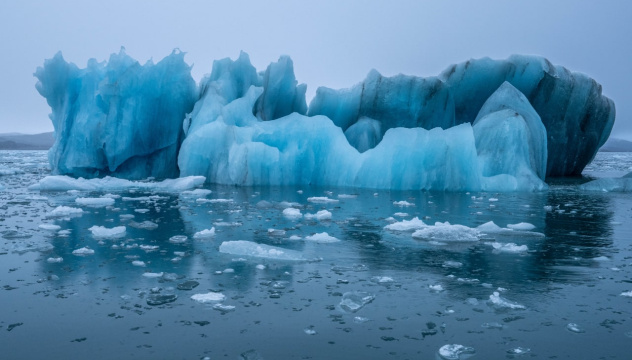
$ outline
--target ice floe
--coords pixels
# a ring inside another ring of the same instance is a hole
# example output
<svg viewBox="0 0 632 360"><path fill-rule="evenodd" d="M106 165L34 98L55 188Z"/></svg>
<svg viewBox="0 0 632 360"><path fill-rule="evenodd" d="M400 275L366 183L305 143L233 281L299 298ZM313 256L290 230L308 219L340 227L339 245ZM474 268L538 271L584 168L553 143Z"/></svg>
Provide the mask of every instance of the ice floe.
<svg viewBox="0 0 632 360"><path fill-rule="evenodd" d="M87 230L91 231L93 236L97 238L112 239L120 238L126 235L126 226L119 226L112 228L108 228L101 226L93 226Z"/></svg>
<svg viewBox="0 0 632 360"><path fill-rule="evenodd" d="M45 177L36 184L29 186L29 190L52 191L65 191L70 190L93 191L122 191L131 189L135 189L160 192L175 193L195 188L201 186L207 179L203 176L190 176L173 179L168 179L158 182L150 182L133 181L112 177L96 178L92 179L76 178L60 175L54 175Z"/></svg>
<svg viewBox="0 0 632 360"><path fill-rule="evenodd" d="M219 250L222 253L240 256L247 256L279 260L292 261L304 261L309 260L299 251L285 249L273 246L242 240L236 240L234 241L225 241L220 245Z"/></svg>

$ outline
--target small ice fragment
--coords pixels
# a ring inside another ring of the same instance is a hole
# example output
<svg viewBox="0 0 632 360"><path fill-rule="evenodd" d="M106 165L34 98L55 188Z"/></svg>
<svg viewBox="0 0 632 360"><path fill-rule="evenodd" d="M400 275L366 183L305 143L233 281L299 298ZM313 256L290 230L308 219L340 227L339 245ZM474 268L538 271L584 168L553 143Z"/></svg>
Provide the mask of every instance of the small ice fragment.
<svg viewBox="0 0 632 360"><path fill-rule="evenodd" d="M491 202L496 202L499 200L496 198L492 198L494 197L488 199L490 203Z"/></svg>
<svg viewBox="0 0 632 360"><path fill-rule="evenodd" d="M63 258L61 257L51 257L47 259L48 264L49 263L59 263L63 262Z"/></svg>
<svg viewBox="0 0 632 360"><path fill-rule="evenodd" d="M466 226L457 224L453 225L448 222L442 223L437 221L434 226L428 226L419 230L416 230L412 235L413 238L420 238L442 242L448 241L453 242L469 242L478 241L481 234L481 232L474 228L470 228Z"/></svg>
<svg viewBox="0 0 632 360"><path fill-rule="evenodd" d="M213 309L219 311L224 314L235 310L235 306L232 305L216 304L213 307Z"/></svg>
<svg viewBox="0 0 632 360"><path fill-rule="evenodd" d="M193 280L190 280L186 281L177 285L177 289L182 290L188 291L193 289L199 285L199 282Z"/></svg>
<svg viewBox="0 0 632 360"><path fill-rule="evenodd" d="M61 229L62 228L58 225L50 224L40 224L38 227L41 229L51 231L56 231Z"/></svg>
<svg viewBox="0 0 632 360"><path fill-rule="evenodd" d="M298 219L302 217L302 215L299 209L291 208L291 207L283 210L283 214L286 218L291 219Z"/></svg>
<svg viewBox="0 0 632 360"><path fill-rule="evenodd" d="M193 295L191 297L192 300L202 303L206 303L213 302L222 301L225 299L225 295L221 293L211 292L203 294L202 293Z"/></svg>
<svg viewBox="0 0 632 360"><path fill-rule="evenodd" d="M321 210L314 214L305 214L305 218L308 219L315 219L319 221L327 220L331 220L332 218L332 213L326 210Z"/></svg>
<svg viewBox="0 0 632 360"><path fill-rule="evenodd" d="M155 251L159 249L159 246L155 245L139 245L140 249L145 251L148 252Z"/></svg>
<svg viewBox="0 0 632 360"><path fill-rule="evenodd" d="M340 194L339 193L338 198L343 199L348 199L357 198L358 195L354 194Z"/></svg>
<svg viewBox="0 0 632 360"><path fill-rule="evenodd" d="M397 222L387 225L384 227L386 230L397 231L404 231L417 230L422 229L428 227L424 222L417 217L410 220L402 220L401 222Z"/></svg>
<svg viewBox="0 0 632 360"><path fill-rule="evenodd" d="M299 236L297 235L291 235L293 236L290 236L289 240L296 241L296 240L300 240L303 239Z"/></svg>
<svg viewBox="0 0 632 360"><path fill-rule="evenodd" d="M454 261L449 261L449 260L443 262L442 267L447 268L459 268L463 266L464 265L460 262Z"/></svg>
<svg viewBox="0 0 632 360"><path fill-rule="evenodd" d="M145 267L146 265L144 261L134 260L136 261L132 261L132 265L134 266L141 267Z"/></svg>
<svg viewBox="0 0 632 360"><path fill-rule="evenodd" d="M323 232L321 233L317 233L313 235L305 237L305 240L314 242L319 243L330 243L339 242L340 240L332 236L330 236L327 232Z"/></svg>
<svg viewBox="0 0 632 360"><path fill-rule="evenodd" d="M136 228L148 230L153 230L157 229L159 225L151 221L144 221L140 223L134 222L136 221L130 221L129 226Z"/></svg>
<svg viewBox="0 0 632 360"><path fill-rule="evenodd" d="M623 292L619 295L621 296L628 297L632 297L632 289L631 291Z"/></svg>
<svg viewBox="0 0 632 360"><path fill-rule="evenodd" d="M310 335L316 335L317 333L314 329L310 328L305 328L304 330L305 334Z"/></svg>
<svg viewBox="0 0 632 360"><path fill-rule="evenodd" d="M385 276L376 276L371 279L371 280L379 284L384 284L393 283L394 281L395 280L391 277Z"/></svg>
<svg viewBox="0 0 632 360"><path fill-rule="evenodd" d="M375 295L367 292L361 291L356 291L352 292L348 292L344 293L342 299L340 303L340 307L345 311L350 313L354 313L360 310L361 308L370 303L375 299Z"/></svg>
<svg viewBox="0 0 632 360"><path fill-rule="evenodd" d="M488 329L493 329L502 330L504 327L505 326L497 322L493 322L487 323L488 322L481 324L481 327Z"/></svg>
<svg viewBox="0 0 632 360"><path fill-rule="evenodd" d="M135 212L143 214L149 212L149 209L144 208L140 208L138 209L134 209Z"/></svg>
<svg viewBox="0 0 632 360"><path fill-rule="evenodd" d="M393 205L397 206L404 207L414 206L415 204L403 200L401 201L395 201L394 200Z"/></svg>
<svg viewBox="0 0 632 360"><path fill-rule="evenodd" d="M429 285L429 289L432 291L440 292L445 290L441 284L437 284L435 285Z"/></svg>
<svg viewBox="0 0 632 360"><path fill-rule="evenodd" d="M553 206L549 205L545 206L544 205L544 210L548 212L552 212L553 210Z"/></svg>
<svg viewBox="0 0 632 360"><path fill-rule="evenodd" d="M179 244L185 243L188 239L188 237L184 235L176 235L171 237L170 236L169 241L170 243Z"/></svg>
<svg viewBox="0 0 632 360"><path fill-rule="evenodd" d="M212 229L205 229L201 231L195 233L193 236L194 239L202 239L211 237L215 236L215 227L210 228Z"/></svg>
<svg viewBox="0 0 632 360"><path fill-rule="evenodd" d="M58 206L46 215L48 217L59 217L74 216L78 216L82 214L83 210L79 208L76 208L64 206Z"/></svg>
<svg viewBox="0 0 632 360"><path fill-rule="evenodd" d="M291 261L303 261L307 260L300 251L290 250L263 244L259 244L254 242L242 240L237 240L235 241L226 241L221 244L219 248L219 252L240 256L249 256Z"/></svg>
<svg viewBox="0 0 632 360"><path fill-rule="evenodd" d="M370 319L366 317L357 316L353 319L355 323L363 323L369 321L370 321Z"/></svg>
<svg viewBox="0 0 632 360"><path fill-rule="evenodd" d="M507 351L508 354L513 355L522 355L530 352L530 348L517 347Z"/></svg>
<svg viewBox="0 0 632 360"><path fill-rule="evenodd" d="M566 326L567 330L568 330L575 333L584 333L585 331L585 330L581 328L578 324L574 323L570 323Z"/></svg>
<svg viewBox="0 0 632 360"><path fill-rule="evenodd" d="M101 238L114 239L124 237L126 234L126 226L119 226L112 228L108 228L101 226L93 226L87 230L91 231L93 236L97 238Z"/></svg>
<svg viewBox="0 0 632 360"><path fill-rule="evenodd" d="M97 208L109 206L114 204L115 200L112 198L107 197L95 198L88 198L83 197L75 199L75 202L79 205L93 207Z"/></svg>
<svg viewBox="0 0 632 360"><path fill-rule="evenodd" d="M393 214L393 216L404 217L406 217L410 215L407 213L401 212L397 212Z"/></svg>
<svg viewBox="0 0 632 360"><path fill-rule="evenodd" d="M339 200L326 197L310 197L306 200L309 202L318 203L332 203L339 202Z"/></svg>
<svg viewBox="0 0 632 360"><path fill-rule="evenodd" d="M507 227L514 230L527 231L533 230L536 227L532 224L524 222L519 222L521 223L513 224L508 224Z"/></svg>
<svg viewBox="0 0 632 360"><path fill-rule="evenodd" d="M148 296L146 301L148 305L155 306L157 306L172 302L173 302L177 299L177 295L173 294L162 295L160 294L152 294Z"/></svg>
<svg viewBox="0 0 632 360"><path fill-rule="evenodd" d="M458 360L465 359L471 355L475 354L475 349L471 347L467 347L459 344L449 344L441 347L438 352L439 356L443 359L448 360Z"/></svg>
<svg viewBox="0 0 632 360"><path fill-rule="evenodd" d="M83 247L75 250L71 253L74 255L81 256L91 255L95 253L94 250L91 249L87 247Z"/></svg>
<svg viewBox="0 0 632 360"><path fill-rule="evenodd" d="M259 264L257 266L256 264L256 269L260 270L264 270L266 268L265 265Z"/></svg>
<svg viewBox="0 0 632 360"><path fill-rule="evenodd" d="M267 231L269 236L284 236L286 232L286 231L281 229L277 229L269 228Z"/></svg>
<svg viewBox="0 0 632 360"><path fill-rule="evenodd" d="M491 304L498 308L520 309L526 309L526 307L522 305L508 300L502 297L500 297L499 292L494 292L491 296L490 294L489 300Z"/></svg>
<svg viewBox="0 0 632 360"><path fill-rule="evenodd" d="M496 242L491 243L491 244L495 251L499 252L514 253L518 253L527 252L529 248L525 245L521 245L519 246L514 243L509 243L503 244Z"/></svg>
<svg viewBox="0 0 632 360"><path fill-rule="evenodd" d="M121 220L129 220L134 218L136 216L132 214L123 214L119 215L119 217Z"/></svg>
<svg viewBox="0 0 632 360"><path fill-rule="evenodd" d="M153 272L146 272L142 274L143 277L152 278L158 278L163 276L164 274L164 272L155 273Z"/></svg>

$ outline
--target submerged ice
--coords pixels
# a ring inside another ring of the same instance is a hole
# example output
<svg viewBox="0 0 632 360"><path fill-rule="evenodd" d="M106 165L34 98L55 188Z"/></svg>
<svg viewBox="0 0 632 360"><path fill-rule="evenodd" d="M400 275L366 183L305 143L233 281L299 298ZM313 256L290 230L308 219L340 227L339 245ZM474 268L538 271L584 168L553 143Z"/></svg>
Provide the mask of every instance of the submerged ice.
<svg viewBox="0 0 632 360"><path fill-rule="evenodd" d="M527 191L546 189L546 176L578 175L609 136L616 114L613 102L601 94L601 86L586 76L549 63L546 59L532 56L513 56L506 60L479 59L451 66L438 77L423 78L401 75L386 78L373 69L362 83L343 90L319 88L309 107L305 99L306 85L297 82L291 58L284 56L260 73L251 63L248 55L242 52L237 60L223 59L214 62L212 70L196 87L182 53L176 51L158 63L141 65L122 51L101 64L92 59L84 70L64 60L60 52L36 70L37 88L51 106L56 142L48 154L53 173L89 177L112 175L132 179L151 177L205 176L206 182L231 185L288 185L295 184L393 189Z"/></svg>

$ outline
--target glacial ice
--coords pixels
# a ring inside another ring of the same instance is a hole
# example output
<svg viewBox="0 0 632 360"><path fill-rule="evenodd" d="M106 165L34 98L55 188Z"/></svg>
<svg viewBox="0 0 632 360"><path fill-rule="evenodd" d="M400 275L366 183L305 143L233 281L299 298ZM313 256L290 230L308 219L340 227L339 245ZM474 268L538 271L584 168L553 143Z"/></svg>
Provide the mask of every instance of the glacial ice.
<svg viewBox="0 0 632 360"><path fill-rule="evenodd" d="M285 249L264 244L259 244L254 242L242 240L237 240L235 241L225 241L220 245L219 250L222 253L240 256L247 256L277 260L294 261L307 261L308 259L299 251Z"/></svg>
<svg viewBox="0 0 632 360"><path fill-rule="evenodd" d="M119 178L109 177L88 179L80 178L76 179L68 176L53 176L45 177L37 183L29 186L29 190L50 191L66 191L70 190L93 191L121 191L133 189L170 193L193 189L200 186L205 182L205 178L201 176L195 176L183 177L175 179L168 179L157 182L149 182L131 181Z"/></svg>
<svg viewBox="0 0 632 360"><path fill-rule="evenodd" d="M115 239L123 237L126 235L126 226L119 226L112 228L108 228L101 226L97 226L95 225L88 229L92 234L95 238L106 239Z"/></svg>
<svg viewBox="0 0 632 360"><path fill-rule="evenodd" d="M105 63L90 60L85 70L64 61L60 52L36 70L37 88L52 108L51 119L55 128L55 143L48 156L53 173L90 177L112 175L129 179L202 176L210 183L237 185L307 185L463 191L530 191L546 189L546 176L578 175L609 136L615 119L614 102L601 94L601 86L585 75L571 72L540 57L515 55L506 60L477 59L448 67L440 76L424 78L402 75L386 78L373 69L362 83L339 91L320 87L308 108L305 97L306 85L297 82L291 58L284 56L259 73L243 51L237 60L219 59L196 88L183 54L177 50L158 63L141 65L122 51ZM33 188L46 189L47 180Z"/></svg>

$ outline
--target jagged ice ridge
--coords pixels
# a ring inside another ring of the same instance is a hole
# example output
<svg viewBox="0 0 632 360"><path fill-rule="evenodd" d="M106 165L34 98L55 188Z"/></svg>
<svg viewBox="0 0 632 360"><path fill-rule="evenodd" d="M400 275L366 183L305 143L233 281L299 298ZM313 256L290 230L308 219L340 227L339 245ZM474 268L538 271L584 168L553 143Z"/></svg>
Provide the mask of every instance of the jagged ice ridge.
<svg viewBox="0 0 632 360"><path fill-rule="evenodd" d="M306 85L297 82L291 58L284 56L259 73L243 51L237 60L226 59L214 61L212 71L196 86L182 52L176 51L159 62L141 65L122 50L105 62L90 60L84 70L64 60L59 52L34 73L38 80L36 88L52 108L51 119L55 129L55 143L48 154L53 173L87 177L115 176L132 179L204 176L209 183L244 185L288 185L295 184L393 189L527 191L546 189L545 177L578 175L608 138L615 120L615 104L601 93L601 86L591 78L554 65L542 57L513 55L506 60L478 59L451 66L438 76L425 78L402 75L384 77L373 69L364 81L348 89L336 90L320 87L308 108L305 97Z"/></svg>

